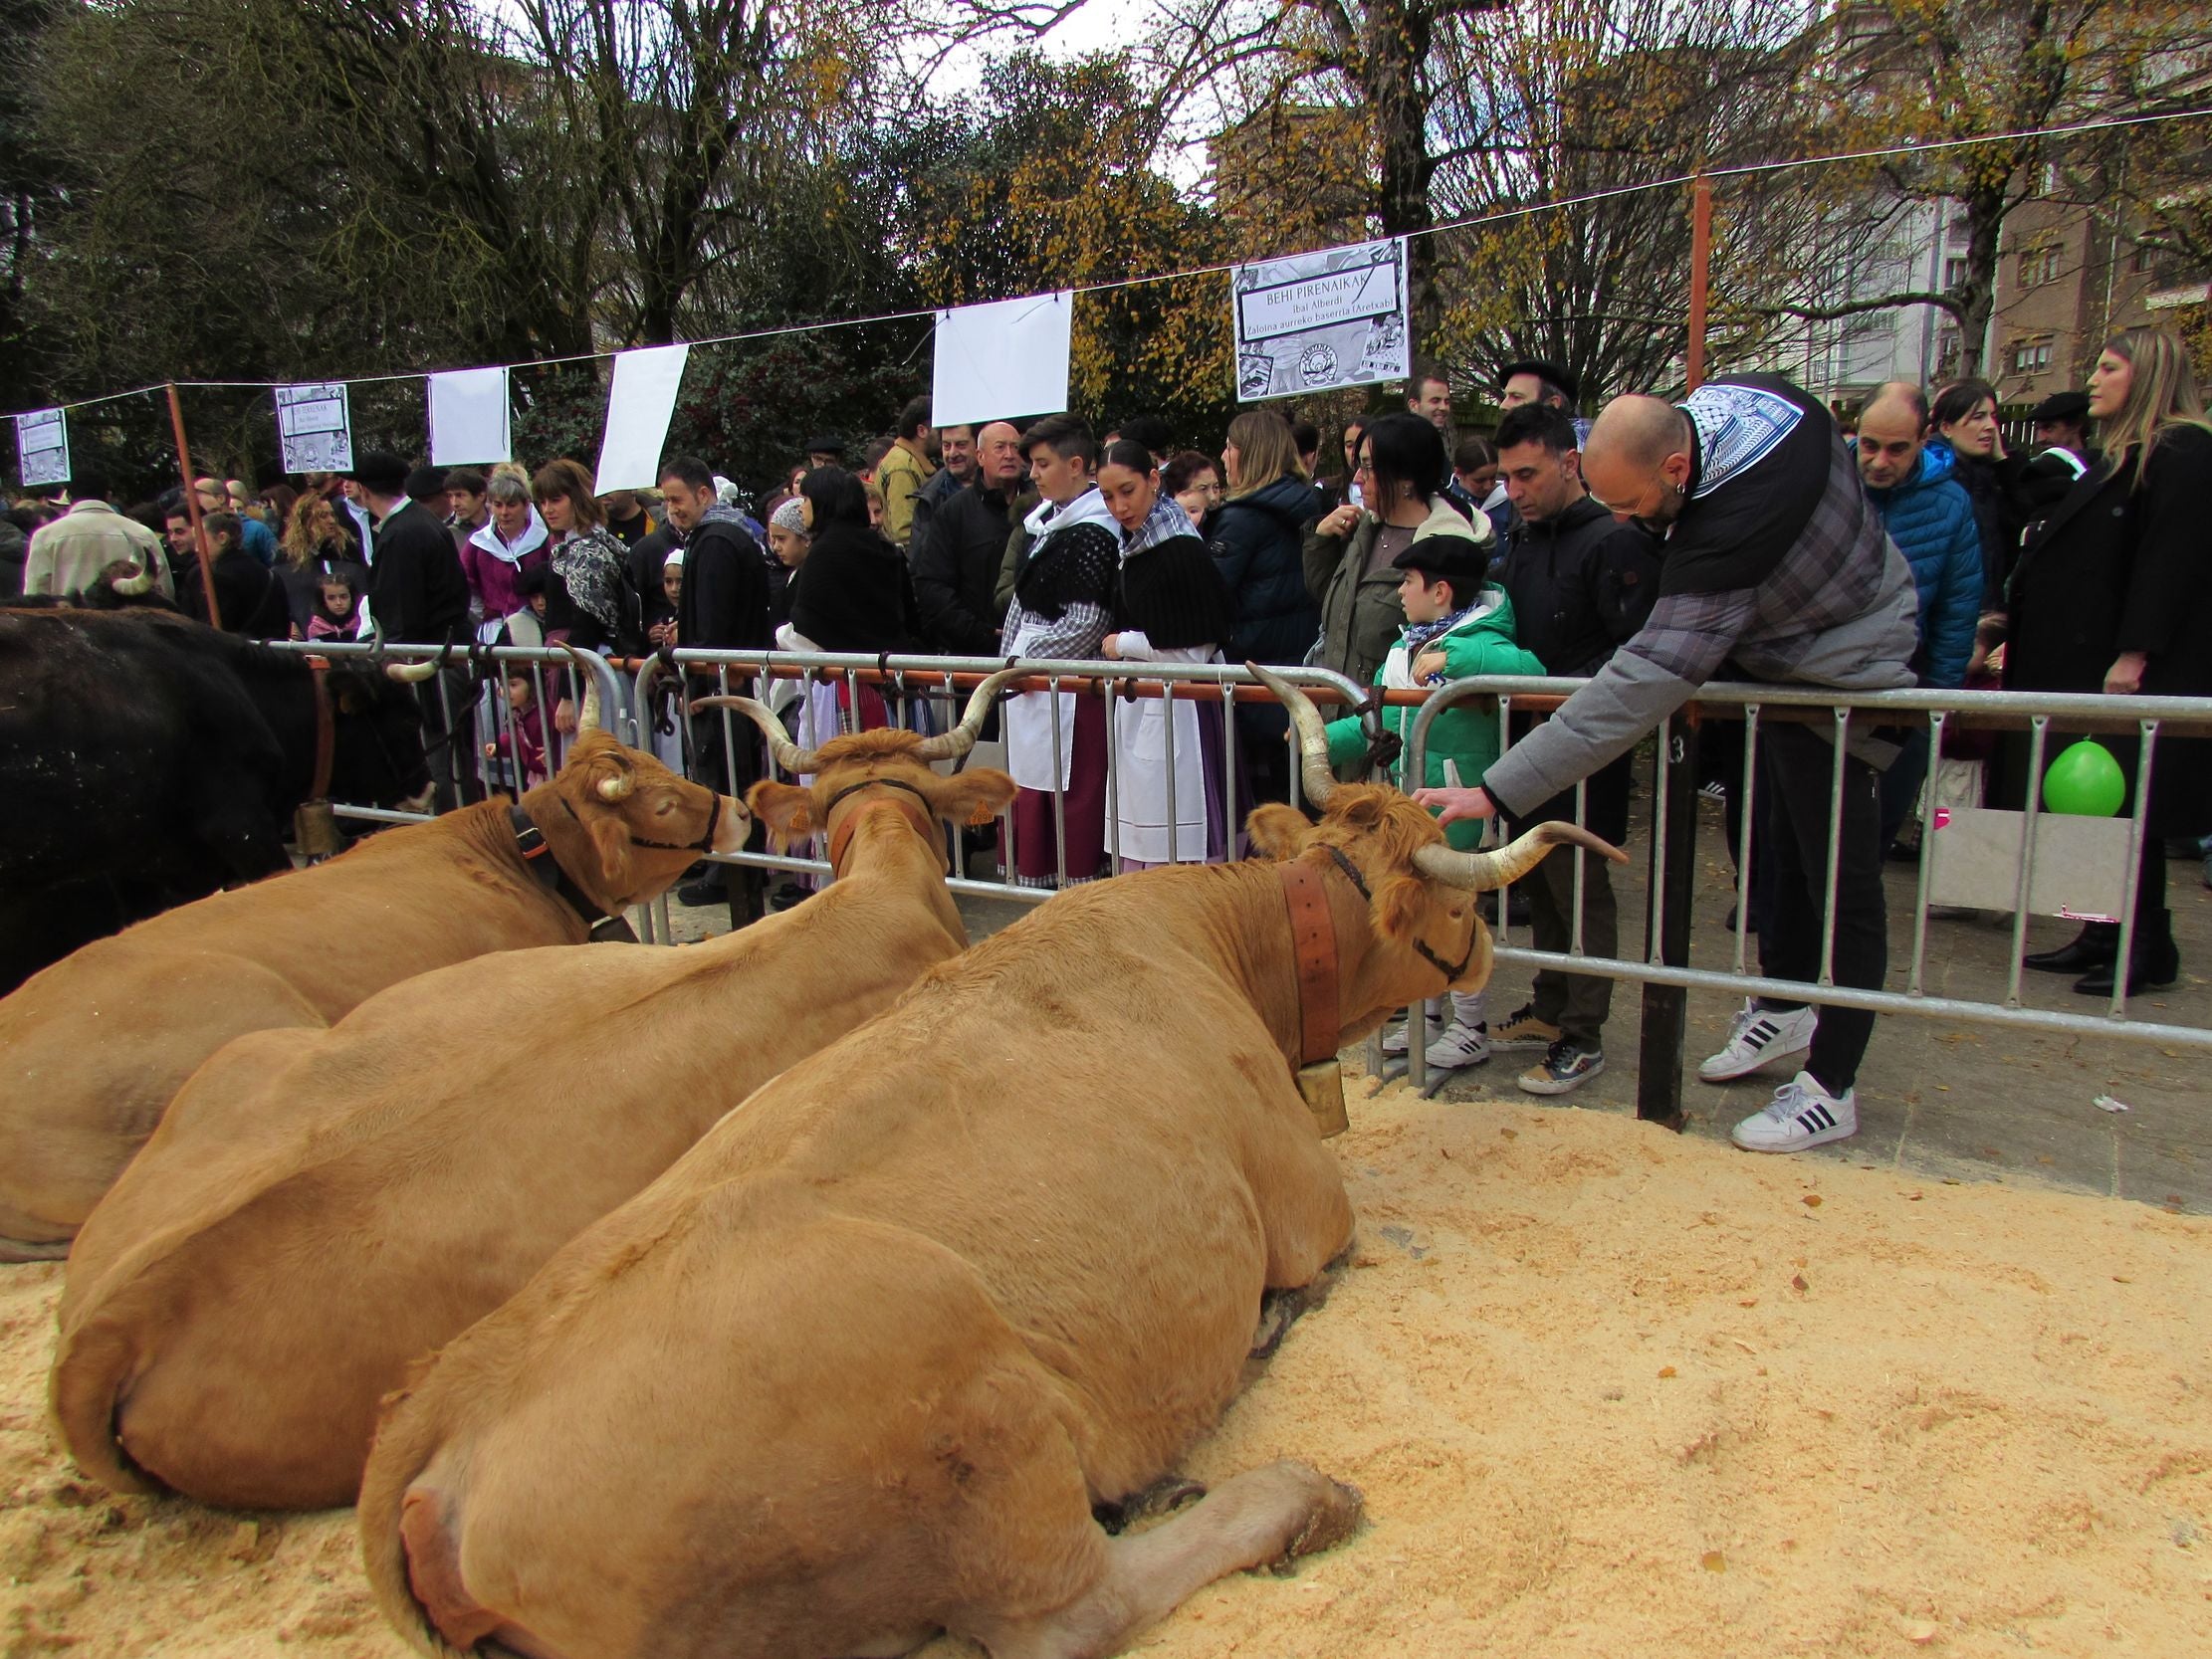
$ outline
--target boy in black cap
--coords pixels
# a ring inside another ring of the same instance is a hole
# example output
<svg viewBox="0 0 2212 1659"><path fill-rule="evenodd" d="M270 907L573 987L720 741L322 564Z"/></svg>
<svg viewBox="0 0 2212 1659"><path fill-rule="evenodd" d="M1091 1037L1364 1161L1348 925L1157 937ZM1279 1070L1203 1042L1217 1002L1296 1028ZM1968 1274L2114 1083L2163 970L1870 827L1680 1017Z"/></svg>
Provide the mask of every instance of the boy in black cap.
<svg viewBox="0 0 2212 1659"><path fill-rule="evenodd" d="M1433 514L1391 564L1402 573L1399 594L1408 622L1374 678L1386 690L1424 689L1471 675L1543 675L1542 662L1516 644L1512 606L1506 592L1485 577L1493 540L1447 511ZM1500 756L1496 717L1464 702L1441 710L1429 727L1424 778L1410 786L1404 781L1402 748L1419 706L1387 706L1382 710L1383 753L1391 780L1402 788L1479 778ZM1426 1051L1429 1063L1445 1070L1476 1065L1490 1057L1483 994L1453 992L1453 1021ZM1367 738L1354 715L1328 724L1332 765L1365 758ZM1444 829L1448 844L1472 851L1480 842L1479 825L1455 823ZM1404 1052L1409 1041L1402 1029L1385 1035L1386 1052Z"/></svg>

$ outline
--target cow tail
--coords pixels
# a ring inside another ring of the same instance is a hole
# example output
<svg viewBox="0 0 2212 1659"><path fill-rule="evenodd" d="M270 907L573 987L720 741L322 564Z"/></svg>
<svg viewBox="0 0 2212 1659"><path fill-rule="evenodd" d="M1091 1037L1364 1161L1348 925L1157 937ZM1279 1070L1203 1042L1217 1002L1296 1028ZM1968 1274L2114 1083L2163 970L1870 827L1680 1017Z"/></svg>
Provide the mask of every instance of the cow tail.
<svg viewBox="0 0 2212 1659"><path fill-rule="evenodd" d="M374 1598L387 1620L419 1650L443 1659L467 1659L445 1641L414 1592L401 1526L402 1507L409 1490L428 1465L437 1441L433 1414L420 1409L408 1411L412 1391L405 1386L384 1398L355 1511L364 1566ZM416 1376L428 1367L418 1360Z"/></svg>
<svg viewBox="0 0 2212 1659"><path fill-rule="evenodd" d="M132 1461L118 1436L117 1422L129 1382L138 1369L140 1354L133 1325L97 1306L62 1332L49 1380L50 1411L77 1466L89 1477L117 1493L156 1495L166 1490L157 1479Z"/></svg>

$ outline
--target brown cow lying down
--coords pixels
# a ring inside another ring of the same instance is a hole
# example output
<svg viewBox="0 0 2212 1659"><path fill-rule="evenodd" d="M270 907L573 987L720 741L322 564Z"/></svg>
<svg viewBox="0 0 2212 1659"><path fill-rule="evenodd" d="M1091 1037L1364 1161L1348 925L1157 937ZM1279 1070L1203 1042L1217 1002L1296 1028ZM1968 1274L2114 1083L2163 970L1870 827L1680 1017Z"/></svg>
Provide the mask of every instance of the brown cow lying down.
<svg viewBox="0 0 2212 1659"><path fill-rule="evenodd" d="M650 1187L565 1246L517 1297L449 1346L386 1410L359 1498L365 1557L379 1602L400 1629L431 1653L488 1646L560 1659L795 1659L904 1653L942 1628L982 1642L998 1659L1062 1659L1111 1653L1215 1576L1328 1546L1356 1526L1358 1496L1297 1463L1248 1470L1150 1532L1110 1538L1092 1514L1167 1478L1236 1391L1265 1289L1309 1285L1348 1243L1353 1220L1338 1168L1292 1077L1306 1047L1292 902L1317 906L1333 938L1333 988L1307 1002L1322 1046L1354 1041L1411 999L1483 983L1490 957L1474 899L1566 840L1605 846L1571 826L1547 825L1496 856L1451 852L1429 814L1391 788L1331 783L1318 712L1280 683L1298 718L1319 825L1280 805L1252 814L1254 838L1286 862L1161 869L1069 892L928 975L892 1009L762 1089Z"/></svg>
<svg viewBox="0 0 2212 1659"><path fill-rule="evenodd" d="M116 1490L167 1489L211 1503L250 1508L325 1507L353 1501L381 1397L403 1382L407 1367L507 1301L560 1245L650 1182L752 1090L871 1017L968 940L946 886L939 817L984 823L1014 795L1004 772L938 776L928 761L966 753L1006 674L979 689L964 724L941 737L884 729L835 738L817 754L797 752L765 707L728 699L764 725L788 769L817 774L809 790L768 781L753 790L757 810L782 834L826 824L840 878L820 897L736 933L682 950L642 944L501 952L416 977L371 998L330 1030L263 1032L233 1042L186 1084L151 1141L88 1220L72 1252L51 1388L56 1418L81 1468Z"/></svg>
<svg viewBox="0 0 2212 1659"><path fill-rule="evenodd" d="M663 893L704 849L736 851L750 829L741 803L690 782L603 732L585 731L557 775L524 794L520 807L544 838L538 858L529 860L506 801L490 801L371 837L337 859L186 905L81 948L0 1000L0 1262L57 1257L152 1131L185 1079L228 1041L246 1032L329 1025L367 997L410 976L488 952L584 941L591 924ZM596 724L595 692L578 724Z"/></svg>

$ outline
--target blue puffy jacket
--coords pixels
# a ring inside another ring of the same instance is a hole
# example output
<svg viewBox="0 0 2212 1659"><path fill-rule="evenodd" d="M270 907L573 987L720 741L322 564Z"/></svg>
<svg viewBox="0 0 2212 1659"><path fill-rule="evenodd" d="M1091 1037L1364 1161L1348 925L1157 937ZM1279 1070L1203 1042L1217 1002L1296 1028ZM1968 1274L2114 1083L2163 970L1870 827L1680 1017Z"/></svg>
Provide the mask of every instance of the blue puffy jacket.
<svg viewBox="0 0 2212 1659"><path fill-rule="evenodd" d="M1984 590L1983 540L1971 498L1953 474L1953 457L1945 445L1924 448L1911 476L1891 489L1866 492L1882 517L1887 533L1907 561L1917 589L1920 682L1924 687L1950 689L1962 686L1971 654Z"/></svg>

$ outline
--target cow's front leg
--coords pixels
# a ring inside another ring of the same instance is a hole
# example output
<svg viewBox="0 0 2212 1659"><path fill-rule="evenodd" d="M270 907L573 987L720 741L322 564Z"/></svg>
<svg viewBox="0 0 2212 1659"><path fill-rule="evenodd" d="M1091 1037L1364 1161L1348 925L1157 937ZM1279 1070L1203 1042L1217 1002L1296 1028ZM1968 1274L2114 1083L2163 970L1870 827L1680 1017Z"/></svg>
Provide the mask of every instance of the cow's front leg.
<svg viewBox="0 0 2212 1659"><path fill-rule="evenodd" d="M1214 1488L1201 1502L1142 1534L1112 1539L1107 1546L1107 1570L1088 1592L1073 1604L1045 1617L971 1629L996 1659L1100 1659L1121 1652L1138 1632L1168 1616L1191 1593L1229 1572L1280 1564L1339 1543L1357 1529L1363 1509L1360 1494L1301 1463L1284 1461L1242 1473Z"/></svg>

